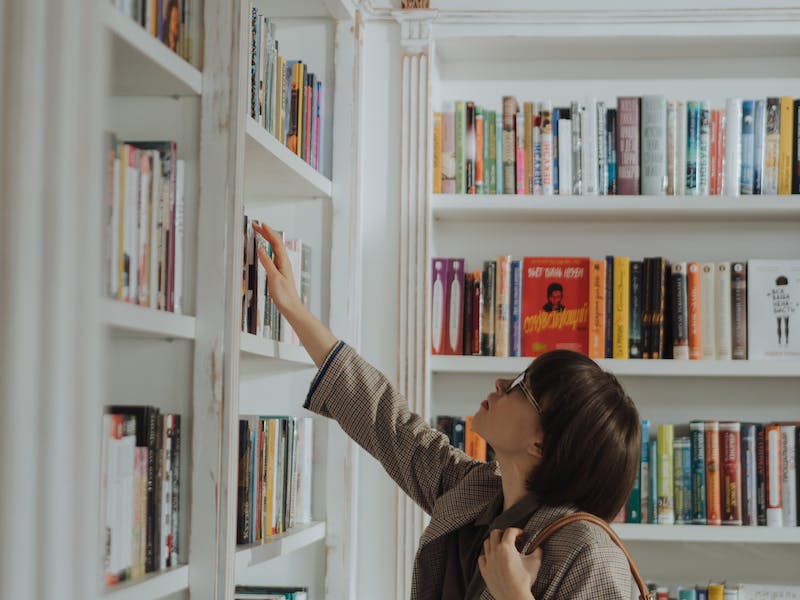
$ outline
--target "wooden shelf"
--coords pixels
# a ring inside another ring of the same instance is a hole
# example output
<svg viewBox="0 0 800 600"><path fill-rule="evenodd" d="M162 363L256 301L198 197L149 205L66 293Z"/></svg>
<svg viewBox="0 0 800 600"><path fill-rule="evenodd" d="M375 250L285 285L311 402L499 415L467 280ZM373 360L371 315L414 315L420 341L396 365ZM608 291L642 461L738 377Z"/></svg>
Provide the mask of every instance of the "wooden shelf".
<svg viewBox="0 0 800 600"><path fill-rule="evenodd" d="M101 298L101 316L103 323L116 330L148 337L171 339L195 339L196 321L194 317L161 311L122 302L108 298Z"/></svg>
<svg viewBox="0 0 800 600"><path fill-rule="evenodd" d="M125 96L200 96L202 89L202 75L200 71L171 50L159 40L151 35L138 23L108 2L104 2L102 9L103 22L111 34L110 40L112 63L110 82L112 95Z"/></svg>
<svg viewBox="0 0 800 600"><path fill-rule="evenodd" d="M617 523L611 525L624 541L679 542L739 543L786 544L795 544L800 543L800 528L794 527L777 528L769 527L737 526L668 525Z"/></svg>
<svg viewBox="0 0 800 600"><path fill-rule="evenodd" d="M714 196L709 197L689 196L543 196L521 195L436 195L431 196L431 206L434 219L452 221L510 222L529 221L561 221L565 220L629 222L663 220L696 222L701 221L800 221L800 196L740 196L736 197Z"/></svg>
<svg viewBox="0 0 800 600"><path fill-rule="evenodd" d="M265 358L282 362L289 366L293 365L299 368L313 367L314 363L306 351L302 346L281 342L259 337L248 333L242 333L241 336L240 346L241 352L257 358Z"/></svg>
<svg viewBox="0 0 800 600"><path fill-rule="evenodd" d="M620 376L703 377L789 377L800 378L800 361L795 360L727 361L636 360L599 359L595 361L604 369ZM513 357L447 356L437 355L429 357L430 370L435 373L517 374L525 369L533 359L529 357Z"/></svg>
<svg viewBox="0 0 800 600"><path fill-rule="evenodd" d="M251 117L247 117L245 161L246 202L260 199L295 197L310 198L330 198L332 193L332 182L282 144L278 140Z"/></svg>
<svg viewBox="0 0 800 600"><path fill-rule="evenodd" d="M280 535L270 537L267 542L238 547L236 554L236 568L239 573L248 567L268 561L278 557L286 555L324 539L326 534L326 524L322 522L312 522L312 523L300 525Z"/></svg>
<svg viewBox="0 0 800 600"><path fill-rule="evenodd" d="M154 600L189 589L189 566L180 566L163 572L152 573L140 578L125 582L111 588L107 588L102 598L108 600Z"/></svg>

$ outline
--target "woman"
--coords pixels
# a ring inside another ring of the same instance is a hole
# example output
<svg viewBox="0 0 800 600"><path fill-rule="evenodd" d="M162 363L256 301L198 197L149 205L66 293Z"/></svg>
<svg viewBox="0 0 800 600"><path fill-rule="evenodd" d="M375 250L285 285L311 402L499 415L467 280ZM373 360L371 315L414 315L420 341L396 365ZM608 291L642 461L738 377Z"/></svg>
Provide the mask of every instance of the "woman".
<svg viewBox="0 0 800 600"><path fill-rule="evenodd" d="M279 237L265 224L254 224L254 229L271 243L275 261L261 248L258 256L266 270L272 299L298 335L319 370L310 387L305 407L323 416L335 418L349 436L382 463L388 473L432 518L421 538L412 579L412 600L489 599L505 600L606 599L631 599L631 575L626 557L601 528L581 520L567 525L530 555L524 551L535 534L560 517L583 509L609 521L622 507L631 488L640 459L640 428L637 410L616 379L585 356L569 351L554 351L541 356L514 380L497 379L494 389L481 404L473 420L473 428L496 450L497 462L479 462L449 445L447 438L411 412L387 379L342 342L310 313L299 298L285 249Z"/></svg>

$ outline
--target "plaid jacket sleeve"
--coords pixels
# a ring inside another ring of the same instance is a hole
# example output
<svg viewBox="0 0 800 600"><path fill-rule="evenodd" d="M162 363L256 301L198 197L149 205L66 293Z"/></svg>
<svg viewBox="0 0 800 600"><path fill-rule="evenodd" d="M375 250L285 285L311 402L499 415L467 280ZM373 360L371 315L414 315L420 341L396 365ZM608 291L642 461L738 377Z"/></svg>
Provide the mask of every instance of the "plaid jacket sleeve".
<svg viewBox="0 0 800 600"><path fill-rule="evenodd" d="M410 411L406 401L394 388L385 376L359 356L355 349L340 341L329 353L311 384L304 407L318 414L335 419L346 433L358 444L379 461L390 476L423 510L430 514L438 497L450 489L475 466L481 464L450 445L446 436L428 425L420 416Z"/></svg>
<svg viewBox="0 0 800 600"><path fill-rule="evenodd" d="M568 598L572 600L593 600L599 598L606 600L630 600L632 588L632 578L629 566L621 551L612 542L612 546L588 546L583 548L569 567L559 588L559 597Z"/></svg>

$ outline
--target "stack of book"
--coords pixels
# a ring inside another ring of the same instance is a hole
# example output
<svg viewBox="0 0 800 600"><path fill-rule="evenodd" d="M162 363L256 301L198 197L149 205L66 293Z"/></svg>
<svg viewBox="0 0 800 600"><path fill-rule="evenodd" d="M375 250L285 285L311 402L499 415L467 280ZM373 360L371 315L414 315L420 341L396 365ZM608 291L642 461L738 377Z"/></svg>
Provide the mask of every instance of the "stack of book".
<svg viewBox="0 0 800 600"><path fill-rule="evenodd" d="M682 101L668 100L662 95L618 97L610 104L593 98L554 108L551 101L523 102L522 107L514 96L503 96L501 111L489 110L469 101L446 103L442 111L433 114L433 193L450 194L619 195L697 195L800 194L798 118L800 100L787 96L753 100L728 98L724 109L712 109L708 101L696 100Z"/></svg>
<svg viewBox="0 0 800 600"><path fill-rule="evenodd" d="M436 258L432 259L431 342L432 354L500 356L537 356L552 349L569 349L597 358L632 359L657 359L662 358L702 360L800 358L800 336L790 336L790 323L800 308L800 260L757 260L729 262L668 261L661 256L632 261L629 257L611 256L596 260L584 257L527 257L514 261L511 256L501 256L494 260L484 262L482 270L468 270L462 258Z"/></svg>
<svg viewBox="0 0 800 600"><path fill-rule="evenodd" d="M787 600L800 598L800 588L793 586L784 586L761 584L741 584L713 583L688 587L676 587L674 595L670 595L670 587L648 582L648 587L654 600Z"/></svg>
<svg viewBox="0 0 800 600"><path fill-rule="evenodd" d="M198 5L194 0L112 0L112 4L142 26L151 35L160 40L168 47L188 62L192 62L193 45L192 40L192 31L193 7Z"/></svg>
<svg viewBox="0 0 800 600"><path fill-rule="evenodd" d="M110 406L103 418L103 432L102 479L105 502L104 507L104 569L106 586L112 586L126 580L178 565L179 554L181 430L180 414L160 414L158 408L150 406Z"/></svg>

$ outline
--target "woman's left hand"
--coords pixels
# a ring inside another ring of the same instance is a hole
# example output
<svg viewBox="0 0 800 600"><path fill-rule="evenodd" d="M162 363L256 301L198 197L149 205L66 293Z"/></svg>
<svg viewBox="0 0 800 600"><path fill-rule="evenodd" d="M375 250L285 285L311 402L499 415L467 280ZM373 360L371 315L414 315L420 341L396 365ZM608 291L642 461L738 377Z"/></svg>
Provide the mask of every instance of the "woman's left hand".
<svg viewBox="0 0 800 600"><path fill-rule="evenodd" d="M524 555L516 549L517 538L524 532L519 528L509 528L504 531L498 529L492 530L489 536L484 543L484 554L478 558L478 566L488 590L496 600L529 600L533 598L531 589L541 567L542 555L542 548L537 548L532 554Z"/></svg>

